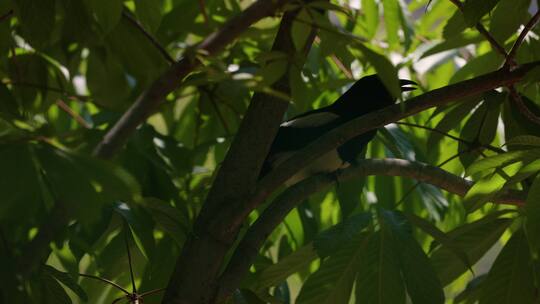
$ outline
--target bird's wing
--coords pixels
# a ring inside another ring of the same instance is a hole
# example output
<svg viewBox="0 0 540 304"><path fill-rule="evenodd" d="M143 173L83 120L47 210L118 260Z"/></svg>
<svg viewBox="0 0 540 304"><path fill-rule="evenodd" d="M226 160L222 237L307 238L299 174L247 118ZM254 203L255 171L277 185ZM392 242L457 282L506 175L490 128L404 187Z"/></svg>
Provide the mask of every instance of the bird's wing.
<svg viewBox="0 0 540 304"><path fill-rule="evenodd" d="M323 126L336 121L339 117L338 115L332 112L315 110L317 111L312 111L302 115L293 118L281 124L281 127L306 128Z"/></svg>
<svg viewBox="0 0 540 304"><path fill-rule="evenodd" d="M289 151L294 151L303 148L316 139L341 123L341 118L336 113L321 111L315 111L296 117L283 123L280 127L272 145L270 154L272 154Z"/></svg>

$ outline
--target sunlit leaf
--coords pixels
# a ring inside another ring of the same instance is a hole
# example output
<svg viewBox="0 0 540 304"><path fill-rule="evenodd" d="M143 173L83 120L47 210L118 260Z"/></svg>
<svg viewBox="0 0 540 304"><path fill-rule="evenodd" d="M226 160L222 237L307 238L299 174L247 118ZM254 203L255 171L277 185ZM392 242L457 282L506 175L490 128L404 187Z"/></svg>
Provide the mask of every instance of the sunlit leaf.
<svg viewBox="0 0 540 304"><path fill-rule="evenodd" d="M501 0L466 0L463 6L463 12L465 20L468 26L472 26L479 22L481 18L495 7L495 5Z"/></svg>

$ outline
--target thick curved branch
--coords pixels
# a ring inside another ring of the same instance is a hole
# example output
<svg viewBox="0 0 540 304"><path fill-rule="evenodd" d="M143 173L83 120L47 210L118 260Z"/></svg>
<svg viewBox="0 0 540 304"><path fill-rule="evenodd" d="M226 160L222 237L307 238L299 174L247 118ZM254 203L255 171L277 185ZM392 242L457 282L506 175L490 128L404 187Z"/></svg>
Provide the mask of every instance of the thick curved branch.
<svg viewBox="0 0 540 304"><path fill-rule="evenodd" d="M358 135L415 114L430 108L443 105L455 100L464 100L468 97L474 96L501 86L507 86L522 80L527 72L540 65L540 61L535 61L521 66L511 71L503 69L428 92L408 100L401 104L397 104L357 118L327 133L314 142L296 153L277 167L259 183L255 192L244 211L244 217L261 203L275 190L282 185L285 181L307 165L315 160L325 153Z"/></svg>
<svg viewBox="0 0 540 304"><path fill-rule="evenodd" d="M202 63L194 57L198 54L204 54L210 56L217 54L232 42L251 25L263 18L273 15L277 9L288 1L282 0L259 0L253 4L237 16L233 18L217 31L210 35L197 46L186 54L185 57L173 65L154 82L147 90L143 92L131 106L108 132L94 150L94 155L103 158L111 158L125 143L129 137L141 123L143 123L158 107L169 93L180 87L184 78Z"/></svg>
<svg viewBox="0 0 540 304"><path fill-rule="evenodd" d="M220 279L220 298L225 298L236 288L249 269L260 248L271 233L283 220L290 211L300 203L316 192L322 191L334 185L336 181L341 182L360 177L375 175L380 176L396 176L410 178L436 186L449 192L463 197L472 186L473 182L450 173L438 167L419 162L390 158L388 159L367 159L359 161L357 165L332 174L321 174L307 179L289 188L277 197L250 228L238 246L226 269ZM517 205L521 207L525 202L526 194L522 191L511 191L495 199L493 203Z"/></svg>

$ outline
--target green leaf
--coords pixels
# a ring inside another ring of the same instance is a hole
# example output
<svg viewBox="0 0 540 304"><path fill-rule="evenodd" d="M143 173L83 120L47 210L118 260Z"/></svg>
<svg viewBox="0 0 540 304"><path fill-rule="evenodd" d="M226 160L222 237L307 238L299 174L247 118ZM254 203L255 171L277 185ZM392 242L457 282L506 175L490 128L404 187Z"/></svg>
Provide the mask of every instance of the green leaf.
<svg viewBox="0 0 540 304"><path fill-rule="evenodd" d="M385 25L387 36L388 43L392 46L396 46L399 42L399 38L398 33L400 26L400 17L401 9L397 0L383 0L383 12Z"/></svg>
<svg viewBox="0 0 540 304"><path fill-rule="evenodd" d="M356 295L356 303L363 303L396 304L405 303L405 290L400 271L400 263L398 250L388 229L383 229L372 235L368 236L366 248L361 249L364 251L361 259L355 287Z"/></svg>
<svg viewBox="0 0 540 304"><path fill-rule="evenodd" d="M491 217L487 217L478 221L463 225L448 233L454 242L455 246L466 252L469 260L471 264L476 263L498 240L507 227L512 223L511 219ZM431 255L430 260L440 279L444 287L456 279L468 269L460 259L456 257L452 250L444 247L438 247Z"/></svg>
<svg viewBox="0 0 540 304"><path fill-rule="evenodd" d="M467 301L464 303L476 303L479 301L480 295L482 291L482 284L488 274L483 274L481 275L475 276L472 280L468 282L466 288L454 298L454 303L462 303L463 301Z"/></svg>
<svg viewBox="0 0 540 304"><path fill-rule="evenodd" d="M463 15L457 8L453 15L449 18L443 30L443 37L447 40L452 38L455 36L459 35L464 31L466 30L468 26L465 22Z"/></svg>
<svg viewBox="0 0 540 304"><path fill-rule="evenodd" d="M496 135L497 128L500 111L500 105L506 95L492 91L484 94L485 98L484 102L474 112L467 121L460 134L460 138L469 142L459 142L458 149L461 152L460 159L464 167L468 167L479 155L479 151L471 151L471 143L476 143L482 145L488 145L493 141Z"/></svg>
<svg viewBox="0 0 540 304"><path fill-rule="evenodd" d="M60 271L56 269L49 265L43 265L44 269L46 273L52 276L71 290L82 300L85 302L88 301L88 297L86 293L80 286L73 277L71 277L68 273Z"/></svg>
<svg viewBox="0 0 540 304"><path fill-rule="evenodd" d="M136 206L123 203L116 204L116 205L114 210L122 216L126 221L129 227L129 229L137 246L141 252L148 261L152 261L152 255L155 246L153 232L153 226L147 214L143 210Z"/></svg>
<svg viewBox="0 0 540 304"><path fill-rule="evenodd" d="M78 220L87 224L95 221L99 219L104 202L98 191L97 186L88 176L88 174L83 167L79 165L75 159L67 152L55 149L47 145L36 147L35 151L39 161L43 169L45 178L53 194L54 198L66 202L66 206L71 214L74 214Z"/></svg>
<svg viewBox="0 0 540 304"><path fill-rule="evenodd" d="M160 24L162 15L161 14L161 1L145 0L135 0L135 12L141 23L150 33L154 33L158 28Z"/></svg>
<svg viewBox="0 0 540 304"><path fill-rule="evenodd" d="M123 0L83 0L86 7L90 16L92 16L99 25L104 34L105 34L112 30L118 23L120 21L123 7Z"/></svg>
<svg viewBox="0 0 540 304"><path fill-rule="evenodd" d="M483 172L488 173L490 169L497 168L503 168L507 166L517 162L521 162L528 163L539 158L540 156L540 149L532 149L526 150L511 151L484 158L477 161L470 165L466 170L466 176L470 176L479 173Z"/></svg>
<svg viewBox="0 0 540 304"><path fill-rule="evenodd" d="M324 0L317 0L319 1L308 2L308 7L325 10L330 10L343 13L349 16L350 16L350 12L346 9L344 7L328 2L330 1Z"/></svg>
<svg viewBox="0 0 540 304"><path fill-rule="evenodd" d="M432 223L412 213L405 214L409 220L416 226L431 236L434 240L453 253L468 269L472 270L472 265L469 260L467 255L463 249L459 247L451 237L442 231L438 228Z"/></svg>
<svg viewBox="0 0 540 304"><path fill-rule="evenodd" d="M368 238L366 234L360 234L349 242L345 246L338 250L327 259L323 261L321 266L315 273L311 274L303 285L296 301L299 304L314 303L341 304L339 303L347 304L349 300L356 273L357 273L359 264L363 257L365 251Z"/></svg>
<svg viewBox="0 0 540 304"><path fill-rule="evenodd" d="M378 27L379 23L379 15L378 4L373 0L361 0L363 14L362 15L359 23L363 30L365 31L367 39L372 39L377 32Z"/></svg>
<svg viewBox="0 0 540 304"><path fill-rule="evenodd" d="M529 252L529 248L523 230L516 231L498 255L487 277L482 284L482 291L479 303L484 304L534 303L538 299L536 289L534 285L535 280Z"/></svg>
<svg viewBox="0 0 540 304"><path fill-rule="evenodd" d="M9 74L12 79L24 79L24 81L35 85L38 87L17 86L13 87L11 91L13 96L17 99L18 104L21 106L23 111L30 113L40 112L48 108L49 104L45 102L46 96L49 93L41 87L48 87L48 62L40 56L36 54L22 54L12 58L9 62Z"/></svg>
<svg viewBox="0 0 540 304"><path fill-rule="evenodd" d="M466 0L463 6L463 12L466 23L469 27L473 26L480 21L481 18L486 14L491 11L500 0Z"/></svg>
<svg viewBox="0 0 540 304"><path fill-rule="evenodd" d="M34 153L29 145L13 145L9 146L0 146L0 170L7 178L0 178L0 191L2 194L2 202L0 205L0 218L3 222L9 219L32 216L35 216L35 212L40 208L40 187L39 170L33 160L35 156Z"/></svg>
<svg viewBox="0 0 540 304"><path fill-rule="evenodd" d="M262 77L262 84L268 86L274 83L282 77L286 73L288 68L288 64L286 60L275 60L270 62L260 69L257 74Z"/></svg>
<svg viewBox="0 0 540 304"><path fill-rule="evenodd" d="M111 54L105 54L105 56L98 56L99 52L95 48L90 54L88 58L88 67L86 73L86 77L88 88L92 94L95 103L101 106L111 109L121 109L127 105L128 98L130 94L130 90L125 72L122 66L113 58Z"/></svg>
<svg viewBox="0 0 540 304"><path fill-rule="evenodd" d="M237 304L262 304L267 303L258 295L253 292L253 291L245 289L240 289L233 295L234 299L234 303Z"/></svg>
<svg viewBox="0 0 540 304"><path fill-rule="evenodd" d="M346 218L358 207L366 180L365 176L348 180L341 182L341 180L336 188L336 192L338 199L342 218Z"/></svg>
<svg viewBox="0 0 540 304"><path fill-rule="evenodd" d="M137 86L141 88L145 88L159 76L168 66L168 62L154 45L144 35L141 31L136 28L125 18L121 18L120 22L114 27L106 37L106 41L107 45L114 56L110 59L115 61L122 66L122 71L133 77Z"/></svg>
<svg viewBox="0 0 540 304"><path fill-rule="evenodd" d="M491 174L486 176L475 182L473 186L468 190L463 200L463 204L468 212L472 212L478 209L485 203L492 200L493 198L497 196L499 192L503 187L506 182L505 178L495 171Z"/></svg>
<svg viewBox="0 0 540 304"><path fill-rule="evenodd" d="M516 33L520 25L527 21L528 14L528 10L531 0L500 0L492 15L489 32L501 45L511 36Z"/></svg>
<svg viewBox="0 0 540 304"><path fill-rule="evenodd" d="M376 70L378 75L386 87L396 99L401 96L401 91L399 81L397 74L397 70L391 62L385 57L362 44L358 44L359 49L361 50L363 54L369 62Z"/></svg>
<svg viewBox="0 0 540 304"><path fill-rule="evenodd" d="M508 146L523 146L540 147L540 137L529 135L523 135L521 136L517 136L512 138L506 142L507 147Z"/></svg>
<svg viewBox="0 0 540 304"><path fill-rule="evenodd" d="M359 214L353 215L342 222L322 232L316 236L313 242L314 247L320 257L327 257L340 248L345 245L366 227L370 224L372 215L369 213L365 212Z"/></svg>
<svg viewBox="0 0 540 304"><path fill-rule="evenodd" d="M526 203L525 208L525 230L531 249L537 259L540 255L540 176L537 176L531 186L528 194Z"/></svg>
<svg viewBox="0 0 540 304"><path fill-rule="evenodd" d="M435 127L436 130L441 131L439 132L431 132L428 137L427 146L430 147L438 147L441 141L444 137L440 132L445 133L449 133L450 130L456 128L465 117L471 113L471 112L477 105L480 100L480 97L477 97L471 100L467 100L460 103L455 107L450 109L449 111L444 114L443 118L439 121ZM429 149L427 153L438 156L439 149Z"/></svg>
<svg viewBox="0 0 540 304"><path fill-rule="evenodd" d="M460 33L453 35L449 37L444 41L430 48L422 54L420 58L424 58L434 54L459 48L472 44L476 44L482 41L483 37L479 34L475 32L460 32Z"/></svg>
<svg viewBox="0 0 540 304"><path fill-rule="evenodd" d="M431 304L444 303L445 299L443 290L440 282L428 258L418 243L413 237L408 223L406 219L400 212L394 211L383 211L380 212L384 225L387 225L391 232L399 255L401 271L407 288L407 292L412 302L416 304L427 303Z"/></svg>
<svg viewBox="0 0 540 304"><path fill-rule="evenodd" d="M291 275L301 270L308 268L311 263L318 258L318 256L312 244L310 243L296 250L296 251L280 260L276 263L264 269L257 277L254 289L259 290L275 286L284 281Z"/></svg>
<svg viewBox="0 0 540 304"><path fill-rule="evenodd" d="M297 15L295 19L297 19L293 23L291 29L291 37L294 45L297 50L301 50L304 49L306 42L310 35L311 31L311 27L310 23L312 22L310 15L306 9L302 9Z"/></svg>
<svg viewBox="0 0 540 304"><path fill-rule="evenodd" d="M22 31L24 36L24 40L31 44L35 48L40 49L52 43L51 38L55 24L56 5L54 0L45 1L35 0L13 0L16 7L15 11L21 23Z"/></svg>
<svg viewBox="0 0 540 304"><path fill-rule="evenodd" d="M185 240L188 232L189 223L178 209L163 201L156 199L146 198L143 203L147 210L151 213L154 220L178 245L179 247L183 246Z"/></svg>
<svg viewBox="0 0 540 304"><path fill-rule="evenodd" d="M66 304L71 304L72 302L64 289L52 275L43 271L40 276L40 282L43 288L43 296L45 300L45 303Z"/></svg>

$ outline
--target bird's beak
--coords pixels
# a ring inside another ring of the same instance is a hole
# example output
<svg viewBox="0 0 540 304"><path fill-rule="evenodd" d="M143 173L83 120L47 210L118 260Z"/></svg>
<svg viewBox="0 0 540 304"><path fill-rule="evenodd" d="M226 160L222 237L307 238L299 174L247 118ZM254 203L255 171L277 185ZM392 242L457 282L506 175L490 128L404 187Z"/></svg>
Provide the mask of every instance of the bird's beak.
<svg viewBox="0 0 540 304"><path fill-rule="evenodd" d="M418 85L417 83L411 80L403 79L399 79L400 85L402 92L416 90ZM411 87L412 86L414 87Z"/></svg>

